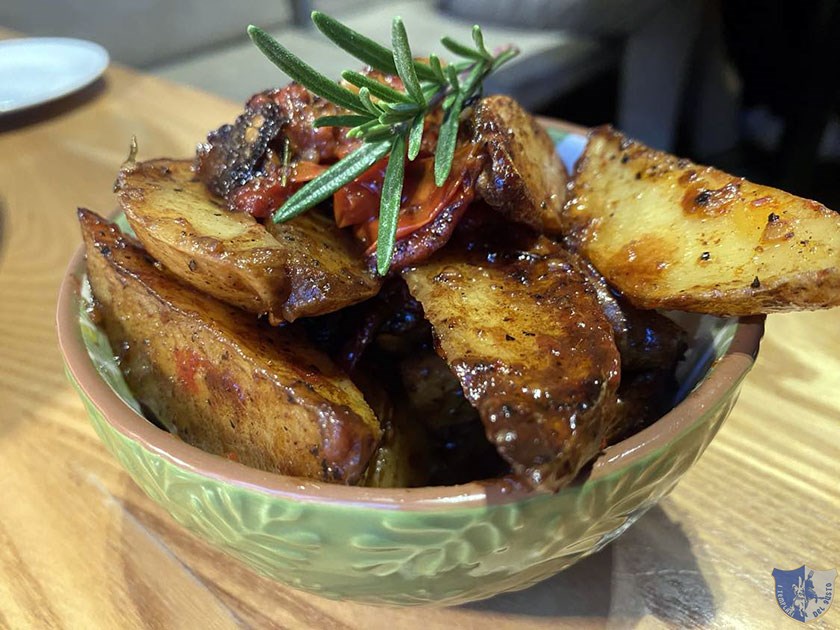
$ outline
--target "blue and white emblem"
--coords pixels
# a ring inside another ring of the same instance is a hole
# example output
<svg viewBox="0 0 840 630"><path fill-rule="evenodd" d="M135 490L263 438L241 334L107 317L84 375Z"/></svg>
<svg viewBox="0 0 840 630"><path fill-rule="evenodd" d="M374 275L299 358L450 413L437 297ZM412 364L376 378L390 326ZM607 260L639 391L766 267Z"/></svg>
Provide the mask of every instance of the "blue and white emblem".
<svg viewBox="0 0 840 630"><path fill-rule="evenodd" d="M822 571L816 570L803 565L797 569L787 571L774 568L772 574L775 580L775 595L777 602L784 613L793 619L806 623L817 619L827 611L833 599L834 593L834 581L837 573L835 569Z"/></svg>

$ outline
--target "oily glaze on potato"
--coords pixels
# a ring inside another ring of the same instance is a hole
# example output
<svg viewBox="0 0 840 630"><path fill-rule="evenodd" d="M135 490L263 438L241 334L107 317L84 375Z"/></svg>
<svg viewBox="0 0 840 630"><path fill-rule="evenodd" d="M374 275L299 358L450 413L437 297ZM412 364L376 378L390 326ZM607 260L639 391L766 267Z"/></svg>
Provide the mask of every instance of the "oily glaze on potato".
<svg viewBox="0 0 840 630"><path fill-rule="evenodd" d="M361 255L361 249L348 232L338 228L333 219L314 212L309 212L283 223L267 222L266 228L285 250L287 258L284 268L289 283L289 293L283 306L284 317L289 321L299 318L334 312L372 297L380 290L381 280L369 271Z"/></svg>
<svg viewBox="0 0 840 630"><path fill-rule="evenodd" d="M256 321L254 317L185 286L167 272L161 270L141 247L123 236L116 227L89 211L78 211L86 248L88 276L97 305L97 315L120 361L121 368L133 393L153 414L175 425L180 438L206 451L230 457L247 465L267 471L351 484L359 480L380 438L379 423L357 388L326 356L312 348L301 331L292 326L273 328Z"/></svg>
<svg viewBox="0 0 840 630"><path fill-rule="evenodd" d="M571 481L581 468L598 453L614 410L621 362L611 329L593 291L566 251L542 236L526 250L473 247L469 252L461 248L450 248L423 265L402 272L413 296L421 303L435 333L437 348L460 381L466 397L479 411L488 439L511 465L514 471L534 486L559 487Z"/></svg>
<svg viewBox="0 0 840 630"><path fill-rule="evenodd" d="M486 157L485 166L477 181L477 193L486 203L514 221L525 224L543 233L560 234L562 229L561 211L566 198L567 177L565 167L556 153L554 143L545 130L532 115L511 98L506 96L492 96L483 99L475 106L472 122L472 142L482 147Z"/></svg>
<svg viewBox="0 0 840 630"><path fill-rule="evenodd" d="M638 307L664 308L722 315L746 315L790 310L813 309L840 305L840 215L817 203L651 149L608 128L595 129L576 169L571 197L564 211L570 243L588 258L607 279Z"/></svg>
<svg viewBox="0 0 840 630"><path fill-rule="evenodd" d="M286 278L282 272L286 258L284 250L266 230L248 214L227 212L223 201L211 196L200 182L195 181L189 162L160 159L146 162L129 162L121 168L116 188L121 205L132 228L147 250L170 271L193 286L226 302L255 313L267 313L281 318L283 297L288 291Z"/></svg>
<svg viewBox="0 0 840 630"><path fill-rule="evenodd" d="M584 275L595 290L601 308L613 329L614 337L621 356L622 375L627 371L650 370L672 372L687 349L686 332L670 319L654 310L645 310L636 308L610 286L594 267L586 260L576 257L578 263L577 267ZM622 376L622 386L625 380Z"/></svg>
<svg viewBox="0 0 840 630"><path fill-rule="evenodd" d="M398 365L407 403L413 414L432 432L441 434L451 427L471 423L478 420L476 410L465 398L460 383L441 357L430 349L416 351L402 360Z"/></svg>
<svg viewBox="0 0 840 630"><path fill-rule="evenodd" d="M228 211L224 201L212 195L194 175L189 161L160 160L129 162L121 169L116 188L127 219L145 248L170 271L189 284L223 301L257 314L267 314L273 323L333 311L371 297L379 290L379 280L369 272L359 254L359 247L331 222L311 212L275 229L275 236L248 214Z"/></svg>

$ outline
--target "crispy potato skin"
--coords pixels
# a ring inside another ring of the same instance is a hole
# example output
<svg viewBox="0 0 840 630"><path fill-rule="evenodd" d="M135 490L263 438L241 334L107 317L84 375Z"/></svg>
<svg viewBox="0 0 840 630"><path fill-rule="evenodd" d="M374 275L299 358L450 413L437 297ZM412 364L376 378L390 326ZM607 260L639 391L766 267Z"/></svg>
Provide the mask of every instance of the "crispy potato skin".
<svg viewBox="0 0 840 630"><path fill-rule="evenodd" d="M465 398L460 383L442 358L431 350L422 350L413 353L400 362L399 369L407 403L416 417L422 421L430 430L440 433L453 426L479 421L476 410Z"/></svg>
<svg viewBox="0 0 840 630"><path fill-rule="evenodd" d="M143 245L165 267L185 282L225 302L257 314L267 314L272 322L293 321L299 317L330 312L363 300L376 294L381 282L367 269L355 243L332 223L310 213L276 228L275 236L248 214L227 211L224 201L212 195L194 175L190 162L159 159L146 162L129 162L121 170L116 185L119 200L129 222Z"/></svg>
<svg viewBox="0 0 840 630"><path fill-rule="evenodd" d="M283 305L283 317L288 321L337 311L372 297L380 291L381 281L368 267L362 256L361 249L350 234L338 228L333 219L314 212L307 212L285 223L267 223L267 229L284 249L287 257L284 269L289 283L290 291Z"/></svg>
<svg viewBox="0 0 840 630"><path fill-rule="evenodd" d="M162 159L145 162L128 162L120 171L115 188L128 221L145 248L169 271L198 289L226 302L257 314L267 313L277 318L282 318L282 305L290 290L288 280L284 273L286 254L281 245L250 215L228 212L224 201L212 196L201 182L196 180L189 162Z"/></svg>
<svg viewBox="0 0 840 630"><path fill-rule="evenodd" d="M138 399L157 416L174 423L182 439L206 451L230 457L246 465L273 472L352 484L359 480L380 438L379 424L358 389L325 356L310 346L301 331L292 326L273 328L260 324L250 315L189 288L158 267L146 252L112 225L90 211L78 211L86 248L88 275L97 304L97 313L118 357L127 381Z"/></svg>
<svg viewBox="0 0 840 630"><path fill-rule="evenodd" d="M612 326L615 340L621 356L622 374L628 371L651 370L663 370L671 373L688 348L685 331L672 320L656 311L639 309L630 304L624 297L613 290L591 263L570 252L578 270L583 274L595 289L598 300L604 313Z"/></svg>
<svg viewBox="0 0 840 630"><path fill-rule="evenodd" d="M606 127L594 130L576 170L564 216L568 243L585 255L610 282L638 307L674 309L728 316L840 306L840 215L815 202L653 150Z"/></svg>
<svg viewBox="0 0 840 630"><path fill-rule="evenodd" d="M491 96L481 100L475 108L472 120L472 142L483 145L488 159L477 183L478 196L510 219L527 225L543 233L560 234L562 229L561 211L566 198L567 175L564 165L556 153L554 143L539 122L514 100L506 96Z"/></svg>
<svg viewBox="0 0 840 630"><path fill-rule="evenodd" d="M591 287L559 245L541 236L527 251L497 251L475 248L468 252L450 248L423 265L403 272L412 295L421 303L434 330L437 348L463 385L465 395L479 411L489 440L520 476L533 485L557 488L571 481L581 468L598 453L614 410L620 373L620 359L611 328Z"/></svg>

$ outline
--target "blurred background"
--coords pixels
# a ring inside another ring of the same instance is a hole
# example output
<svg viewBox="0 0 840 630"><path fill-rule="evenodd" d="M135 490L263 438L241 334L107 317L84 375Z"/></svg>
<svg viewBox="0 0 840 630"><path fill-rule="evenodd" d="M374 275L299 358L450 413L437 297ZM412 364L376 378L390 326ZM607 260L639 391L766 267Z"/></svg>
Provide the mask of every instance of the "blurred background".
<svg viewBox="0 0 840 630"><path fill-rule="evenodd" d="M356 63L308 25L311 9L326 11L375 39L388 43L392 15L404 17L415 54L442 53L438 40L445 33L468 41L471 24L481 23L489 47L515 42L523 54L491 79L486 91L509 93L533 111L589 126L608 122L648 144L818 199L833 207L840 207L840 134L836 61L840 60L840 10L836 1L820 0L389 0L2 0L0 24L28 35L80 37L105 45L115 61L241 102L254 93L287 81L252 45L245 34L247 23L259 24L321 71L333 77Z"/></svg>

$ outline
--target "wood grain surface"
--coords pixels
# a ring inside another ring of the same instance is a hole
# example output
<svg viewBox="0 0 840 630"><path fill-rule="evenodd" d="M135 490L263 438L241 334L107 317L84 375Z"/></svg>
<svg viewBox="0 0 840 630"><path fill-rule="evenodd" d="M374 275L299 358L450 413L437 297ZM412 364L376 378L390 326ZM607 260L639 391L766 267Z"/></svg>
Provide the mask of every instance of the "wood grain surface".
<svg viewBox="0 0 840 630"><path fill-rule="evenodd" d="M741 627L794 627L773 601L773 567L840 568L840 310L769 317L761 357L743 389L740 402L711 447L670 496L609 547L554 578L525 591L451 609L394 609L325 600L272 583L190 535L143 495L96 439L75 393L65 378L53 328L58 282L79 239L74 210L78 205L109 213L116 205L110 189L133 133L138 138L141 158L189 156L206 131L236 116L238 105L113 66L102 80L76 95L32 111L0 118L0 480L0 628L194 628L271 627L376 628L462 628ZM840 627L840 602L809 627Z"/></svg>

